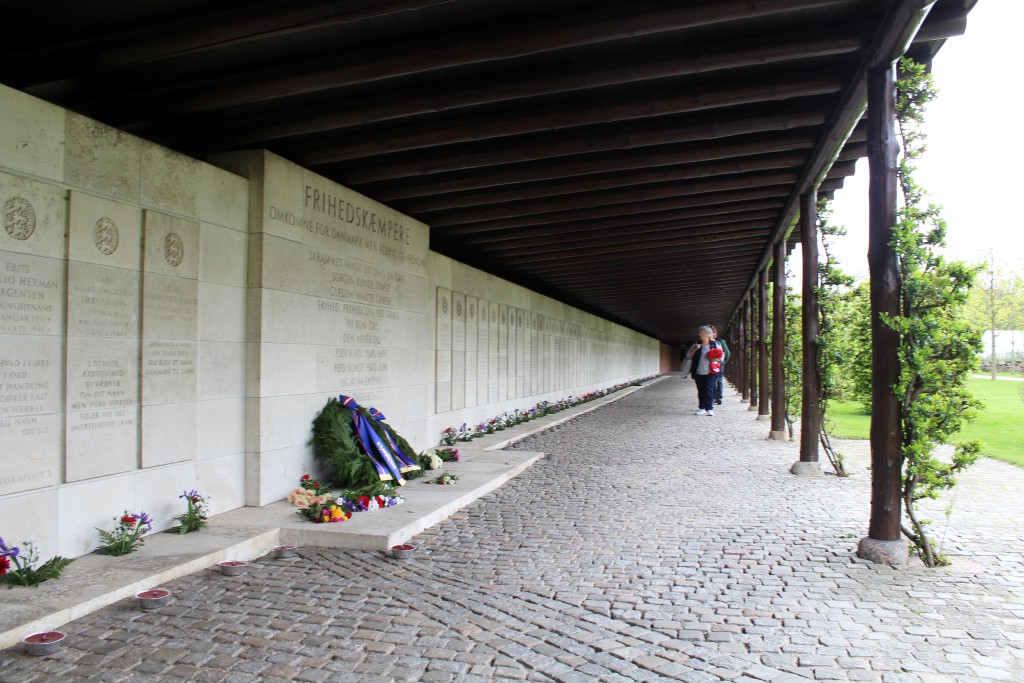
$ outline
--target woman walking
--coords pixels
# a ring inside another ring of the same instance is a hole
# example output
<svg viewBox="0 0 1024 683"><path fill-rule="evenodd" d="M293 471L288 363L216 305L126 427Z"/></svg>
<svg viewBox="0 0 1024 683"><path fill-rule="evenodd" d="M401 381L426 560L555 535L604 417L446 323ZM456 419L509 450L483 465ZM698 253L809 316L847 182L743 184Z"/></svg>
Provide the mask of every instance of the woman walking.
<svg viewBox="0 0 1024 683"><path fill-rule="evenodd" d="M720 342L713 338L712 331L709 326L703 326L698 329L699 341L692 346L688 353L691 360L691 374L697 385L699 407L696 413L699 416L713 416L717 385L717 377L721 370L721 358L723 354ZM711 352L717 349L717 353Z"/></svg>

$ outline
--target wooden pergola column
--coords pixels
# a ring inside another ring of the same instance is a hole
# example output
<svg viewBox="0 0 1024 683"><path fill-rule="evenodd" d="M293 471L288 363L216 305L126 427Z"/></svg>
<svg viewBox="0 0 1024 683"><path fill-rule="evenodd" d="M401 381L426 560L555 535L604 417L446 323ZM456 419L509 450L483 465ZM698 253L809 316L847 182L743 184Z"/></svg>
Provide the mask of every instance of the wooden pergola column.
<svg viewBox="0 0 1024 683"><path fill-rule="evenodd" d="M739 324L741 332L741 337L739 347L740 351L739 364L739 390L741 394L741 401L746 402L749 398L748 350L749 334L747 308L748 303L745 301L741 304L739 318Z"/></svg>
<svg viewBox="0 0 1024 683"><path fill-rule="evenodd" d="M872 342L872 413L870 433L872 472L871 516L868 536L860 540L858 556L882 564L905 565L908 558L907 543L901 539L901 421L900 404L892 389L899 379L898 334L882 322L882 314L895 317L899 314L900 286L896 254L890 244L896 219L897 193L897 144L895 136L895 80L893 62L869 69L867 73L869 186L869 263Z"/></svg>
<svg viewBox="0 0 1024 683"><path fill-rule="evenodd" d="M757 409L759 396L759 386L764 383L763 376L759 375L758 355L760 343L756 326L757 310L757 303L754 296L755 292L751 291L748 297L749 305L748 311L749 341L750 355L748 361L748 365L750 376L749 386L750 402L748 409L752 411Z"/></svg>
<svg viewBox="0 0 1024 683"><path fill-rule="evenodd" d="M768 321L768 274L766 269L762 269L759 273L758 284L758 314L757 318L758 338L758 372L763 379L759 386L759 393L760 397L757 420L766 421L770 419L770 404L769 393L771 385L769 381Z"/></svg>
<svg viewBox="0 0 1024 683"><path fill-rule="evenodd" d="M802 279L802 399L800 460L791 467L791 473L798 475L821 475L819 460L819 438L821 418L820 407L820 379L818 358L819 314L817 287L818 281L817 193L812 191L801 195L800 223L803 266Z"/></svg>
<svg viewBox="0 0 1024 683"><path fill-rule="evenodd" d="M785 265L787 254L785 240L779 240L774 246L773 264L772 348L771 353L771 424L770 439L783 441L787 439L785 424L785 401L784 397L785 381L783 363L785 336Z"/></svg>

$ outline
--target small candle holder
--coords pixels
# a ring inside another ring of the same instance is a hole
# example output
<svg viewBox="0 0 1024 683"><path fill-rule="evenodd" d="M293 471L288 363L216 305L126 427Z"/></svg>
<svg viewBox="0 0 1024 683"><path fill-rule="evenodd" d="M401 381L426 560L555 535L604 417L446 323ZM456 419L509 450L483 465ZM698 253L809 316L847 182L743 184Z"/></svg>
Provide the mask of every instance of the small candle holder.
<svg viewBox="0 0 1024 683"><path fill-rule="evenodd" d="M52 654L58 651L62 647L62 642L65 638L65 633L57 631L50 631L28 635L22 641L25 645L27 653L34 656L40 656Z"/></svg>
<svg viewBox="0 0 1024 683"><path fill-rule="evenodd" d="M244 574L246 571L247 566L245 562L241 561L224 561L219 563L221 574L227 576L236 576Z"/></svg>
<svg viewBox="0 0 1024 683"><path fill-rule="evenodd" d="M407 544L402 544L398 545L395 545L390 548L390 554L395 559L407 559L411 557L415 549L415 546Z"/></svg>
<svg viewBox="0 0 1024 683"><path fill-rule="evenodd" d="M140 607L145 610L148 609L155 609L164 606L169 600L171 594L170 591L163 589L151 589L137 593L135 596L139 601Z"/></svg>
<svg viewBox="0 0 1024 683"><path fill-rule="evenodd" d="M272 548L274 557L279 559L288 558L292 558L297 556L298 546L294 545L277 545Z"/></svg>

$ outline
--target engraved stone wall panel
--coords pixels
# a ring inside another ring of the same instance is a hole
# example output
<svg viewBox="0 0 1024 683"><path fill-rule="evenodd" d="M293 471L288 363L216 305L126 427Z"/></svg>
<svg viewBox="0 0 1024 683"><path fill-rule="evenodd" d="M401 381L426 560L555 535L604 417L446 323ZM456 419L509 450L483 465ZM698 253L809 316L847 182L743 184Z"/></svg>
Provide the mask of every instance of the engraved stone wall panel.
<svg viewBox="0 0 1024 683"><path fill-rule="evenodd" d="M488 348L488 388L487 397L489 403L496 403L499 399L499 341L498 302L488 301L489 323Z"/></svg>
<svg viewBox="0 0 1024 683"><path fill-rule="evenodd" d="M116 339L96 337L68 337L67 345L66 481L76 481L134 470L138 464L139 343L137 339Z"/></svg>
<svg viewBox="0 0 1024 683"><path fill-rule="evenodd" d="M476 406L478 402L478 346L479 316L478 312L479 300L475 297L466 295L466 351L465 366L466 388L466 407Z"/></svg>
<svg viewBox="0 0 1024 683"><path fill-rule="evenodd" d="M55 185L0 172L0 251L62 259L66 256L65 223L65 193L63 189Z"/></svg>
<svg viewBox="0 0 1024 683"><path fill-rule="evenodd" d="M62 260L4 251L0 251L0 334L29 335L60 335L64 332L65 312L65 265Z"/></svg>
<svg viewBox="0 0 1024 683"><path fill-rule="evenodd" d="M141 385L142 421L142 467L152 467L194 459L196 451L197 413L195 403L198 396L198 323L199 223L154 211L146 211L144 215Z"/></svg>
<svg viewBox="0 0 1024 683"><path fill-rule="evenodd" d="M477 405L483 405L488 403L490 330L490 321L489 304L487 300L480 298L478 302L477 373Z"/></svg>
<svg viewBox="0 0 1024 683"><path fill-rule="evenodd" d="M508 398L513 399L517 397L516 388L516 379L518 375L518 368L517 364L518 356L518 339L516 329L516 314L517 310L514 306L509 306L508 311L508 329L507 333L508 343Z"/></svg>
<svg viewBox="0 0 1024 683"><path fill-rule="evenodd" d="M466 336L465 329L466 323L465 294L460 292L452 292L452 308L453 312L452 325L452 409L457 410L465 407L466 383L465 362L466 350Z"/></svg>
<svg viewBox="0 0 1024 683"><path fill-rule="evenodd" d="M66 125L65 179L67 183L81 189L137 203L139 199L142 139L72 112L68 112Z"/></svg>
<svg viewBox="0 0 1024 683"><path fill-rule="evenodd" d="M0 348L4 349L0 362L0 495L31 490L60 483L61 466L63 451L63 367L61 361L64 345L60 336L22 335L0 335Z"/></svg>
<svg viewBox="0 0 1024 683"><path fill-rule="evenodd" d="M538 331L537 314L530 312L529 317L527 367L527 378L528 394L533 395L539 393L538 386L538 369L539 365L538 352Z"/></svg>
<svg viewBox="0 0 1024 683"><path fill-rule="evenodd" d="M435 337L436 341L436 382L435 413L450 412L452 403L452 357L451 353L452 341L452 320L453 314L450 290L438 287L437 292L436 331Z"/></svg>
<svg viewBox="0 0 1024 683"><path fill-rule="evenodd" d="M497 370L498 382L498 401L504 401L508 399L508 378L509 366L508 361L509 357L508 350L509 337L508 332L508 306L504 304L498 304L498 366Z"/></svg>
<svg viewBox="0 0 1024 683"><path fill-rule="evenodd" d="M134 470L138 464L140 317L141 212L135 207L73 191L70 196L66 371L66 481L76 481Z"/></svg>
<svg viewBox="0 0 1024 683"><path fill-rule="evenodd" d="M525 383L526 327L525 320L526 312L522 309L516 309L516 324L515 328L516 334L516 388L515 397L519 398L526 395Z"/></svg>

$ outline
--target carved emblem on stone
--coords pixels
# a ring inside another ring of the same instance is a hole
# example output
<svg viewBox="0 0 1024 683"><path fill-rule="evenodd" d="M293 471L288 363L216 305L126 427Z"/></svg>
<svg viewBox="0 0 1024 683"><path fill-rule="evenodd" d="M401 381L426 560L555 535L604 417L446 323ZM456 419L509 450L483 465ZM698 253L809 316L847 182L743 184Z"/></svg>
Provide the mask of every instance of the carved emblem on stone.
<svg viewBox="0 0 1024 683"><path fill-rule="evenodd" d="M456 315L460 317L463 315L463 306L461 301L457 301L459 302L456 302Z"/></svg>
<svg viewBox="0 0 1024 683"><path fill-rule="evenodd" d="M36 226L36 218L33 206L29 201L16 195L3 204L3 220L4 228L11 237L17 240L25 240L33 234Z"/></svg>
<svg viewBox="0 0 1024 683"><path fill-rule="evenodd" d="M504 324L506 323L506 317L504 311L501 316L501 323Z"/></svg>
<svg viewBox="0 0 1024 683"><path fill-rule="evenodd" d="M447 298L442 298L442 313L445 314L448 312L448 303Z"/></svg>
<svg viewBox="0 0 1024 683"><path fill-rule="evenodd" d="M182 238L177 233L171 232L165 237L164 244L164 255L167 263L173 267L177 267L182 262L184 254L184 246Z"/></svg>
<svg viewBox="0 0 1024 683"><path fill-rule="evenodd" d="M475 304L471 303L469 307L469 316L471 319L475 318Z"/></svg>
<svg viewBox="0 0 1024 683"><path fill-rule="evenodd" d="M109 255L115 252L119 243L119 232L116 223L111 219L107 217L103 217L96 222L94 235L96 248L104 255Z"/></svg>

